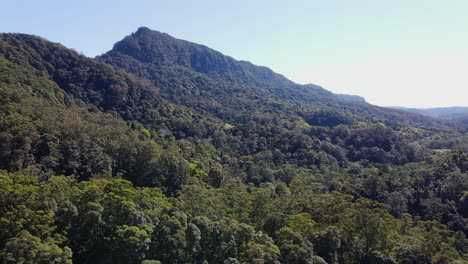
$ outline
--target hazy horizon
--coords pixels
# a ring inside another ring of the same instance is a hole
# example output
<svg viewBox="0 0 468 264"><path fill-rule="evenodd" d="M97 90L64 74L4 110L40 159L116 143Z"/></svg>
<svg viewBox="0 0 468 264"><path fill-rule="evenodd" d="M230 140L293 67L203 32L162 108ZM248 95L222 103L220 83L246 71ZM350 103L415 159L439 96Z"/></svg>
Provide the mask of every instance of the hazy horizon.
<svg viewBox="0 0 468 264"><path fill-rule="evenodd" d="M293 1L286 3L272 3L268 1L243 1L220 3L216 1L181 1L168 3L163 1L101 1L97 3L88 0L74 3L65 3L61 1L21 2L4 3L4 14L0 19L0 32L17 32L38 35L93 57L111 49L113 44L142 26L170 34L175 37L208 46L238 60L246 60L269 68L298 83L313 83L333 92L363 96L369 103L382 106L400 106L414 108L426 108L460 106L468 106L468 81L463 70L468 68L468 36L464 33L468 22L464 12L468 7L467 1L394 1L390 3L380 3L365 1Z"/></svg>

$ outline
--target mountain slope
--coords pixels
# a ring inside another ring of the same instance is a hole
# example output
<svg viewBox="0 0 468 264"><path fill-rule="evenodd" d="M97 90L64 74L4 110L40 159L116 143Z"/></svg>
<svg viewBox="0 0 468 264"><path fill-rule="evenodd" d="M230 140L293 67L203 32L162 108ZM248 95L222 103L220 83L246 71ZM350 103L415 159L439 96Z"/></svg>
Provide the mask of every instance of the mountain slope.
<svg viewBox="0 0 468 264"><path fill-rule="evenodd" d="M383 122L387 124L409 123L436 126L442 122L420 116L399 111L380 108L361 102L345 102L335 95L317 85L298 85L264 67L259 67L247 62L237 61L204 46L173 38L168 35L142 27L131 35L116 43L112 50L98 57L98 59L130 72L143 78L149 79L160 88L162 97L174 102L215 115L227 121L232 122L240 117L245 120L253 111L252 106L260 112L269 112L276 115L290 118L297 116L306 119L320 111L341 113L354 122L363 121ZM232 117L233 112L239 117Z"/></svg>
<svg viewBox="0 0 468 264"><path fill-rule="evenodd" d="M161 51L141 50L136 58L113 50L98 60L85 57L60 45L35 36L20 34L0 34L0 263L85 263L360 263L462 263L467 257L466 249L468 224L468 144L466 126L453 122L445 122L361 103L345 102L319 86L294 84L266 69L234 61L206 48L166 37L173 44L152 42L159 33L142 29L142 34L151 38L139 38L137 45ZM202 67L188 59L193 52L199 54L194 61L205 60L210 63ZM147 52L156 54L147 62L142 62ZM127 72L117 65L129 67L133 74ZM108 59L114 66L102 62Z"/></svg>
<svg viewBox="0 0 468 264"><path fill-rule="evenodd" d="M123 176L138 185L162 186L160 181L170 181L186 174L175 175L178 166L186 167L183 155L176 154L182 151L174 145L173 138L183 136L206 137L216 127L222 126L222 122L210 117L203 117L185 108L162 101L157 88L149 82L121 71L117 71L108 65L80 55L58 44L49 42L38 37L19 34L1 34L0 38L1 86L2 114L0 138L0 169L6 169L10 171L33 171L42 178L54 174L75 175L81 179L87 179L104 175ZM166 176L161 177L160 158L173 160L173 171L165 172ZM174 192L185 181L181 180L174 189L168 188L168 192ZM173 150L162 154L161 146Z"/></svg>

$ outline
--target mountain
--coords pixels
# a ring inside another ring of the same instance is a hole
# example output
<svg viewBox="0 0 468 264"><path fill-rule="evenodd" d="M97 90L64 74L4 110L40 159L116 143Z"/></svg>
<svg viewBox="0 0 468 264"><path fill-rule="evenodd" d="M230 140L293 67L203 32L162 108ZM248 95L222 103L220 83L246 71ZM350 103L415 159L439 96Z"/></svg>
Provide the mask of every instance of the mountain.
<svg viewBox="0 0 468 264"><path fill-rule="evenodd" d="M468 107L450 107L428 108L413 108L397 107L393 107L393 108L420 114L427 116L435 117L440 118L459 118L468 117Z"/></svg>
<svg viewBox="0 0 468 264"><path fill-rule="evenodd" d="M141 27L133 34L116 43L113 51L127 55L137 60L155 67L160 66L179 66L190 69L194 71L216 76L225 80L230 81L248 83L254 83L258 85L265 84L267 79L269 84L274 83L277 85L282 85L293 84L289 80L265 67L259 67L245 61L237 61L205 46L196 44L186 41L176 39L166 34L151 30L145 27Z"/></svg>
<svg viewBox="0 0 468 264"><path fill-rule="evenodd" d="M253 112L267 112L277 116L286 115L290 118L299 117L312 122L317 111L332 112L340 116L335 120L330 120L329 124L337 124L345 120L382 122L395 125L399 123L415 122L422 125L436 125L439 121L395 110L386 109L370 105L363 102L343 102L342 97L335 95L319 86L311 84L307 85L296 84L267 68L254 65L248 62L238 61L202 45L192 43L174 38L166 34L143 27L115 44L112 50L97 58L102 61L151 81L160 89L162 97L173 102L214 115L229 122L242 116L243 120L249 119Z"/></svg>
<svg viewBox="0 0 468 264"><path fill-rule="evenodd" d="M23 34L0 34L0 263L7 263L299 263L463 263L467 257L466 249L468 225L468 124L462 120L441 120L403 111L373 106L364 102L345 100L317 85L299 85L266 68L231 58L204 46L177 39L147 28L141 28L117 43L111 51L93 59L40 37Z"/></svg>

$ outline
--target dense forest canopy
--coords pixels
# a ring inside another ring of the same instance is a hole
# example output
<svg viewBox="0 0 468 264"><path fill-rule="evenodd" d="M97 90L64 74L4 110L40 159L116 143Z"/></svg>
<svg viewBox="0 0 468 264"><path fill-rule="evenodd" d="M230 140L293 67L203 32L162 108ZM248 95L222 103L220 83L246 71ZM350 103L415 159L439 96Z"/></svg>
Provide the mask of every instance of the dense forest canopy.
<svg viewBox="0 0 468 264"><path fill-rule="evenodd" d="M20 34L0 34L0 247L0 263L371 263L467 263L468 257L468 123L463 119L441 120L403 111L373 106L361 100L351 100L333 94L319 86L296 84L267 68L236 60L204 46L177 39L142 27L116 44L112 50L95 59L88 58L59 44L35 36Z"/></svg>

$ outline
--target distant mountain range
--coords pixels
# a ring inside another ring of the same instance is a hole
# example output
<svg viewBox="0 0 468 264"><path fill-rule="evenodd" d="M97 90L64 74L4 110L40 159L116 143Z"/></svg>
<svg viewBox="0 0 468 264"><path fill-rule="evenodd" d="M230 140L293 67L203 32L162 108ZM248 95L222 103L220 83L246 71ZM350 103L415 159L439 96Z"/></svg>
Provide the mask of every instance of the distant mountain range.
<svg viewBox="0 0 468 264"><path fill-rule="evenodd" d="M468 117L468 107L465 107L456 106L452 107L448 107L426 108L416 108L396 107L392 107L390 108L398 109L410 112L415 113L421 114L427 116L439 118L446 118L450 119L455 118L459 118Z"/></svg>

